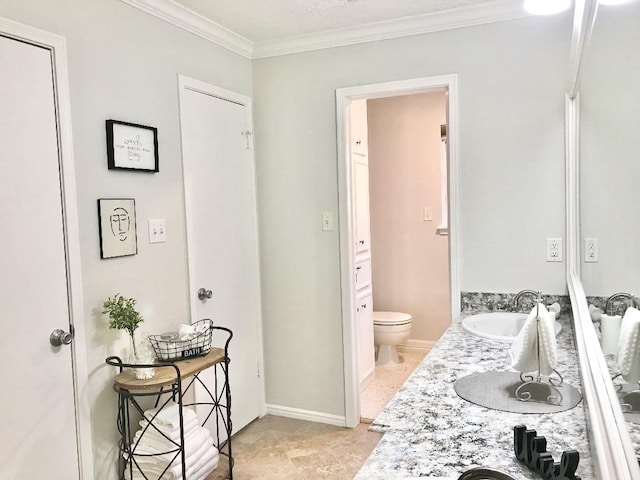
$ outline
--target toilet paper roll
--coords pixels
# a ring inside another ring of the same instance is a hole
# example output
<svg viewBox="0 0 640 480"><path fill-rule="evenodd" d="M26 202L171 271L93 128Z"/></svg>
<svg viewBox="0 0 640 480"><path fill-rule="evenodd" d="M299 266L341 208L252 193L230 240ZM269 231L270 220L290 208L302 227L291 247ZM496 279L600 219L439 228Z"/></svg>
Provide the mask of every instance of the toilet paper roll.
<svg viewBox="0 0 640 480"><path fill-rule="evenodd" d="M618 348L618 343L622 318L620 315L610 315L602 314L600 319L601 333L601 345L604 354L617 354Z"/></svg>

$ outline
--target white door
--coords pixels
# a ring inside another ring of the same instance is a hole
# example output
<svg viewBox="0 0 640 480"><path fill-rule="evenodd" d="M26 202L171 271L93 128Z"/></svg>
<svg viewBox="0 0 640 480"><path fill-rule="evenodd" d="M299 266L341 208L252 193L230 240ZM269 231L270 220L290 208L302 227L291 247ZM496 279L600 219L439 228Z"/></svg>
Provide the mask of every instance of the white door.
<svg viewBox="0 0 640 480"><path fill-rule="evenodd" d="M79 472L73 390L71 348L67 345L53 347L48 338L54 329L70 330L69 303L61 189L61 179L51 51L0 35L0 221L3 233L0 237L0 353L0 376L3 390L0 396L0 478L18 480L53 478L64 480L79 478Z"/></svg>
<svg viewBox="0 0 640 480"><path fill-rule="evenodd" d="M233 332L230 348L230 381L232 400L232 420L234 433L259 416L263 394L259 373L259 340L260 302L254 169L251 138L246 132L251 129L249 100L243 97L239 101L223 99L239 96L181 76L180 101L182 141L192 322L204 318L211 318L214 324L230 328ZM212 298L203 300L197 299L197 291L201 288L212 291ZM206 378L211 382L213 372L208 370Z"/></svg>

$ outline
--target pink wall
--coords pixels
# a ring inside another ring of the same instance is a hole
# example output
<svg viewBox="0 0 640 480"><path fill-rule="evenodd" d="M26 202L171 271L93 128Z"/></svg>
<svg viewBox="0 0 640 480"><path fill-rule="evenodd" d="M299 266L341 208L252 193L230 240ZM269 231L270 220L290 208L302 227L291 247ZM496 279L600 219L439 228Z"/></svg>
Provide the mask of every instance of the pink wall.
<svg viewBox="0 0 640 480"><path fill-rule="evenodd" d="M446 123L446 94L436 92L372 100L368 101L368 117L372 264L374 309L405 312L413 316L411 340L436 341L451 323L449 285L448 236L436 235L441 215L440 166L440 125ZM423 221L423 207L432 207L433 221Z"/></svg>

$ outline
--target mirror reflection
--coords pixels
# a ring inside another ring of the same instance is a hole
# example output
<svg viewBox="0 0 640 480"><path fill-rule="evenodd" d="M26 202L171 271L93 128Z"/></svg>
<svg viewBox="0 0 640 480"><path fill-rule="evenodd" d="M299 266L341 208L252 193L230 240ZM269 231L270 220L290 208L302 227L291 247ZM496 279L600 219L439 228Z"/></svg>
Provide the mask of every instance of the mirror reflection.
<svg viewBox="0 0 640 480"><path fill-rule="evenodd" d="M640 454L640 367L638 345L640 322L639 300L640 290L640 200L637 193L640 189L640 71L640 28L640 3L636 0L626 4L613 6L600 5L591 38L583 60L579 89L580 97L580 196L582 251L582 280L592 316L600 336L602 347L637 454Z"/></svg>

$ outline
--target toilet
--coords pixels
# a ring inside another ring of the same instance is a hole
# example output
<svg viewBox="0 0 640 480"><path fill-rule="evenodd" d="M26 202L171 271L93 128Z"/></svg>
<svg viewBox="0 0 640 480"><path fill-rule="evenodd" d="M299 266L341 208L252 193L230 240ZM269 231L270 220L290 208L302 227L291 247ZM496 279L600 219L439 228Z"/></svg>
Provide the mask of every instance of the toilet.
<svg viewBox="0 0 640 480"><path fill-rule="evenodd" d="M396 346L404 343L409 338L411 327L412 316L406 313L373 311L374 337L374 342L377 351L376 358L376 364L380 365L388 363L399 363L399 359Z"/></svg>

